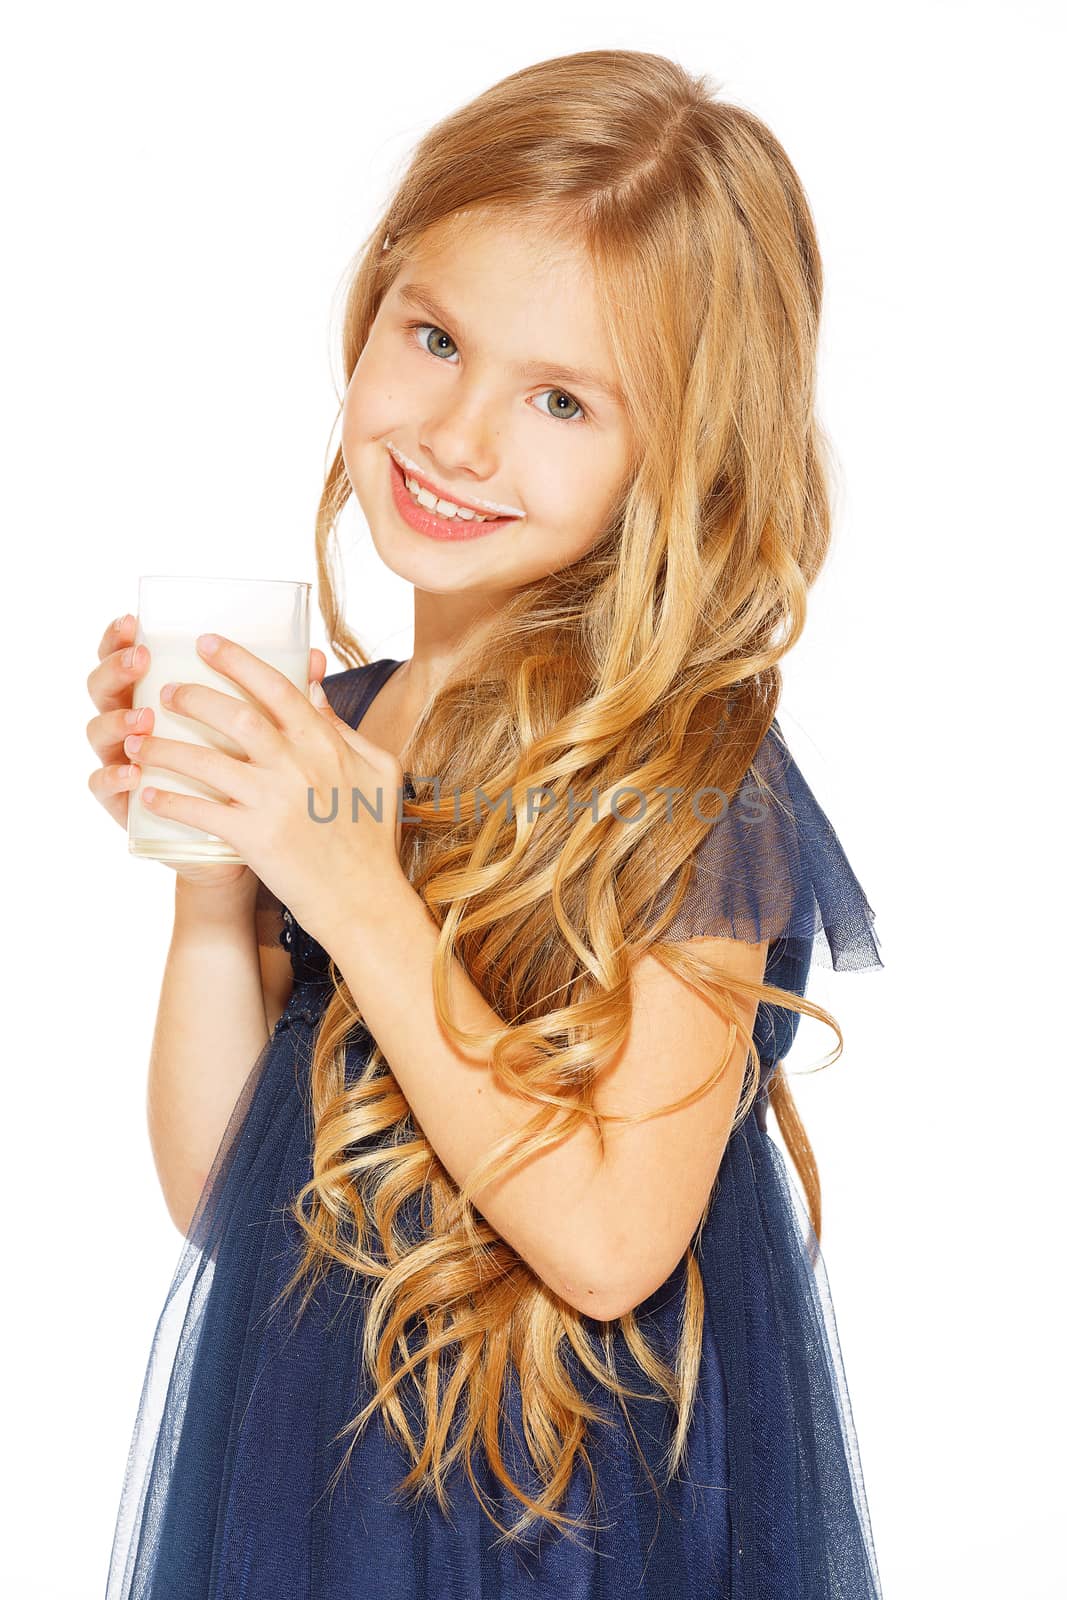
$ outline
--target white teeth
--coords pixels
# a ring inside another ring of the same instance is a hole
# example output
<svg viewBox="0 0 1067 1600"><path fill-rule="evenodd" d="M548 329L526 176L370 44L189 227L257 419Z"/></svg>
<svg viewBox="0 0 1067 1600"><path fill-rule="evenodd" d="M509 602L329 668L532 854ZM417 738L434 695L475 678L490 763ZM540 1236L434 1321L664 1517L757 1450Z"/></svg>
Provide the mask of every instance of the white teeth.
<svg viewBox="0 0 1067 1600"><path fill-rule="evenodd" d="M410 475L418 470L417 463L409 461L388 439L385 444L410 492L424 505L437 504L439 513L446 516L457 515L465 520L475 519L481 521L523 518L526 514L518 508L488 500L478 502L490 508L485 514L465 506L457 506L453 509L453 503L443 499L439 502L426 502L418 497L424 492L420 483Z"/></svg>
<svg viewBox="0 0 1067 1600"><path fill-rule="evenodd" d="M405 477L405 485L416 502L425 508L447 519L457 517L464 520L475 520L482 522L499 519L482 515L466 507L459 507L445 500L440 500L431 492L424 488L413 478Z"/></svg>

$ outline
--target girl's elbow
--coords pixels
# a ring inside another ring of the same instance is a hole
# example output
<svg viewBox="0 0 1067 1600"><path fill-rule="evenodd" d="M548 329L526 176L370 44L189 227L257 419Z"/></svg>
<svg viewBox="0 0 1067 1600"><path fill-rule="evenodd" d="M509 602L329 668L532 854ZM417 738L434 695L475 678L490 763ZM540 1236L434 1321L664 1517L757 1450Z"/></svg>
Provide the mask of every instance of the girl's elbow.
<svg viewBox="0 0 1067 1600"><path fill-rule="evenodd" d="M632 1281L603 1283L590 1275L580 1278L572 1276L549 1284L550 1288L572 1308L584 1316L601 1323L613 1322L631 1313L662 1286L659 1282L649 1284Z"/></svg>

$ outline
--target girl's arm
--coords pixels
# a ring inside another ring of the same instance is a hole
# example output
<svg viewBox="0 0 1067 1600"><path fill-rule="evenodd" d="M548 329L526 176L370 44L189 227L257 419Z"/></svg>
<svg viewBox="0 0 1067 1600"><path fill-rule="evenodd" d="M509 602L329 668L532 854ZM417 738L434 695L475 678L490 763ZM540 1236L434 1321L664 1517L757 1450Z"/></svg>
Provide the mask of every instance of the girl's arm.
<svg viewBox="0 0 1067 1600"><path fill-rule="evenodd" d="M255 918L257 879L251 872L232 886L201 886L176 878L174 926L163 978L150 1059L147 1092L148 1128L154 1159L169 1214L181 1233L186 1233L229 1120L247 1076L268 1038L269 1029Z"/></svg>
<svg viewBox="0 0 1067 1600"><path fill-rule="evenodd" d="M606 1159L601 1163L594 1130L587 1126L476 1194L476 1208L554 1292L584 1314L604 1321L623 1315L657 1290L685 1254L718 1170L740 1095L745 1051L738 1043L718 1083L688 1107L629 1127L605 1127ZM499 1137L526 1126L540 1108L495 1085L484 1063L457 1053L436 1024L430 970L439 932L423 901L397 866L326 943L422 1130L454 1181L461 1183ZM598 1110L636 1113L671 1103L696 1089L722 1057L729 1026L701 995L648 954L634 965L634 1012L629 1036L596 1091ZM500 1029L503 1024L455 959L450 970L457 1020L464 1029ZM700 942L729 973L757 983L763 976L767 946L707 938ZM757 1001L745 1009L746 1026L753 1026Z"/></svg>

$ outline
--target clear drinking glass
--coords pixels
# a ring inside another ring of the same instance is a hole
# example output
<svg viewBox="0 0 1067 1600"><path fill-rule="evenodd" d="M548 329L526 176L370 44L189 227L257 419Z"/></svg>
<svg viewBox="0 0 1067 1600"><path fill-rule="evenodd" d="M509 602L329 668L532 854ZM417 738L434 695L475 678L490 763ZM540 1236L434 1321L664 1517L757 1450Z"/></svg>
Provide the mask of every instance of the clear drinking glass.
<svg viewBox="0 0 1067 1600"><path fill-rule="evenodd" d="M151 706L155 714L152 735L215 748L237 758L244 754L227 736L189 716L170 711L159 702L159 691L167 682L203 684L251 702L252 697L198 654L195 640L211 630L237 642L281 672L306 696L309 692L310 582L150 575L140 577L135 645L144 642L150 653L149 670L133 684L132 707ZM217 790L172 770L145 766L137 789L129 791L128 848L132 855L174 863L206 861L247 863L229 844L215 835L176 820L154 815L142 805L138 792L143 784L219 801L224 798Z"/></svg>

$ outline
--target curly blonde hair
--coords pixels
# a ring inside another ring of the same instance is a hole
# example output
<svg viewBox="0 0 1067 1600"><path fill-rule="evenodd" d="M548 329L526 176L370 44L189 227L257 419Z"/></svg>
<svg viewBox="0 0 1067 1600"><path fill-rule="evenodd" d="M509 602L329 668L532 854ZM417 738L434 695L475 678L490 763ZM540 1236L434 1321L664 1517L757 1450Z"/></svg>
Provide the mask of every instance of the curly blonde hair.
<svg viewBox="0 0 1067 1600"><path fill-rule="evenodd" d="M593 1086L628 1029L633 962L647 950L704 994L748 1046L736 1128L758 1093L759 1057L736 1001L757 999L816 1017L842 1035L825 1010L767 982L754 985L721 973L702 944L659 939L689 886L690 862L709 824L678 814L665 830L658 798L637 818L548 810L533 828L506 807L475 807L475 787L491 802L520 787L610 796L617 786L738 789L774 717L780 693L779 660L797 640L829 542L828 451L813 411L822 278L814 227L797 173L765 125L667 58L633 51L591 51L543 61L510 75L429 130L350 272L343 321L344 379L350 380L385 292L427 231L476 225L481 214L519 215L588 255L637 445L633 471L594 548L571 565L513 593L493 619L491 647L465 653L425 708L408 744L412 772L434 773L458 801L447 815L426 800L408 805L400 861L441 931L432 969L435 1004L445 1034L538 1108L518 1142L502 1141L459 1189L437 1158L374 1041L353 1083L345 1075L360 1010L337 967L312 1059L313 1176L291 1205L304 1237L304 1255L280 1298L305 1285L299 1314L328 1272L369 1286L362 1355L375 1397L342 1431L353 1435L335 1481L376 1406L413 1461L399 1492L434 1493L447 1512L446 1474L461 1455L481 1506L509 1540L542 1518L558 1527L587 1526L559 1510L578 1457L596 1479L584 1440L592 1410L571 1380L572 1358L626 1406L611 1354L616 1332L677 1413L667 1472L680 1466L698 1378L704 1294L693 1244L686 1257L686 1301L675 1367L658 1359L633 1312L610 1323L585 1317L551 1291L473 1207L478 1190L588 1122L604 1137ZM336 524L352 489L338 448L318 506L316 545L322 612L333 650L351 668L369 659L345 623L334 586ZM501 1450L502 1399L509 1367L518 1376L526 1441L543 1493L531 1498L509 1472ZM821 1219L817 1170L782 1072L775 1070L770 1100L805 1189L817 1239ZM449 1016L447 974L455 957L503 1022L502 1032L468 1035ZM510 1530L495 1518L471 1463L478 1442L496 1478L526 1509ZM426 1423L420 1439L413 1434L405 1384ZM729 739L709 737L727 715ZM422 1225L404 1225L411 1200Z"/></svg>

